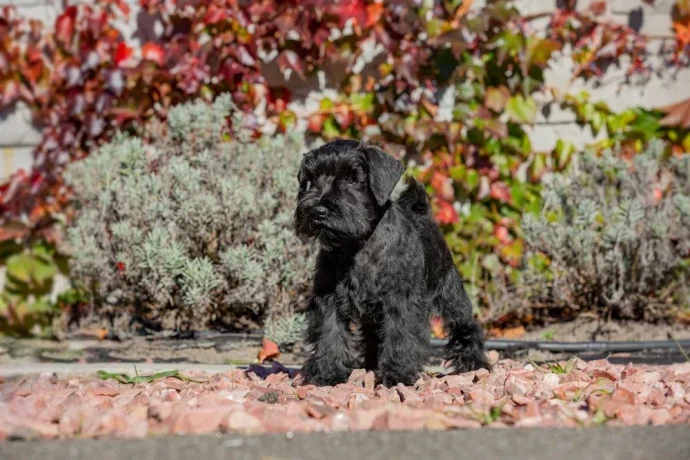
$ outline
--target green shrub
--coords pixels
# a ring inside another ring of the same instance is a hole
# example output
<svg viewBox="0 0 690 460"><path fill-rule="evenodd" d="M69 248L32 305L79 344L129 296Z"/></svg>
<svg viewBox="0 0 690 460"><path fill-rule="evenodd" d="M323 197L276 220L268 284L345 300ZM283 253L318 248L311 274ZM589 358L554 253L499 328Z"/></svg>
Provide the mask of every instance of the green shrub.
<svg viewBox="0 0 690 460"><path fill-rule="evenodd" d="M137 138L120 136L68 170L67 181L76 193L77 218L67 232L72 254L71 267L73 277L85 281L92 291L97 306L116 313L127 312L139 319L159 323L166 318L174 318L177 326L198 328L213 325L232 328L253 326L267 315L290 316L298 305L303 305L311 267L311 249L301 245L292 230L292 214L296 197L296 176L304 147L302 138L280 135L255 140L241 128L231 141L227 141L226 116L232 107L228 96L220 96L212 106L201 102L184 104L171 110L167 124L159 128L153 143L147 145ZM242 120L235 116L232 126L240 126Z"/></svg>
<svg viewBox="0 0 690 460"><path fill-rule="evenodd" d="M685 155L668 158L663 143L656 141L630 161L608 150L599 156L589 153L580 156L570 175L555 175L543 188L544 207L538 216L526 215L523 220L528 262L522 281L515 292L502 298L503 311L531 312L540 311L553 314L553 308L560 309L560 315L571 316L583 312L592 312L599 316L648 320L656 320L673 316L679 308L686 308L688 303L688 275L687 264L690 247L690 157Z"/></svg>

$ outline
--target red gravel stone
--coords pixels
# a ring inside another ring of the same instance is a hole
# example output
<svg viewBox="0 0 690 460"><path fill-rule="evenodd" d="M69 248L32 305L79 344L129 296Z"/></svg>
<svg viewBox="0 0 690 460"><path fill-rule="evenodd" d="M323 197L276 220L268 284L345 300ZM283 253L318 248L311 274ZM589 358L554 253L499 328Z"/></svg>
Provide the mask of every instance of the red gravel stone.
<svg viewBox="0 0 690 460"><path fill-rule="evenodd" d="M330 387L303 386L300 375L291 380L287 374L271 374L265 379L238 369L212 376L204 372L190 372L186 374L202 383L190 383L171 378L133 385L98 380L91 376L61 379L51 375L14 379L0 384L0 441L12 438L58 438L115 436L134 438L175 433L197 434L230 431L245 433L263 433L289 431L405 430L416 429L438 430L489 427L571 427L593 425L601 410L611 425L690 423L690 365L652 366L616 366L604 361L586 363L578 361L568 374L559 375L514 361L497 363L492 373L481 371L438 377L423 374L414 386L376 387L374 373L361 370L353 371L348 383Z"/></svg>

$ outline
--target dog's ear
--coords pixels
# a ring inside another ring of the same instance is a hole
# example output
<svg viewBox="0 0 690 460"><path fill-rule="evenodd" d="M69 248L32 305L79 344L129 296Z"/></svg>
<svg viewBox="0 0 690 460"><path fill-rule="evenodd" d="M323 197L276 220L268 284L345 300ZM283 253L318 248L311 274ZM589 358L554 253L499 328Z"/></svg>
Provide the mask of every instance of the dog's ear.
<svg viewBox="0 0 690 460"><path fill-rule="evenodd" d="M302 157L299 168L297 176L298 183L301 184L304 179L305 173L305 166L307 163L308 159L310 159L312 155L312 151L305 153Z"/></svg>
<svg viewBox="0 0 690 460"><path fill-rule="evenodd" d="M404 172L404 166L400 161L387 154L377 147L367 145L362 147L368 163L368 175L370 188L379 206L385 204L394 188Z"/></svg>

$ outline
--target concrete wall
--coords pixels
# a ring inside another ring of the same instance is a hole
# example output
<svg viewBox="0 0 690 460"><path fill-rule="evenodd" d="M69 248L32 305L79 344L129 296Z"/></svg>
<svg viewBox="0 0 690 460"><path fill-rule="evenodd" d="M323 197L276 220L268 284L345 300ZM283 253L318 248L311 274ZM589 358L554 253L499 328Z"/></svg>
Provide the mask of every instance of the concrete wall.
<svg viewBox="0 0 690 460"><path fill-rule="evenodd" d="M547 85L563 90L578 91L584 89L590 91L595 100L604 100L616 111L629 106L638 105L650 108L672 103L690 96L690 70L662 72L643 85L621 85L625 80L625 69L613 68L596 84L584 82L580 79L569 85L573 64L569 50L564 50L547 73ZM31 124L30 112L24 107L20 106L10 112L0 113L0 148L2 155L0 162L0 178L5 178L19 168L28 168L31 164L31 150L40 139L40 130ZM671 37L671 25L670 12L675 0L656 0L654 6L650 6L639 0L609 0L606 18L616 23L627 24L646 34ZM534 148L538 150L552 149L558 139L570 140L581 146L592 139L591 133L577 126L572 115L551 104L548 117L542 114L530 132ZM0 0L0 5L14 4L18 7L21 14L52 23L60 10L61 0ZM145 24L139 13L138 0L129 0L132 7L132 18L124 28L125 33L134 44L155 37L155 24ZM516 0L517 7L525 14L530 14L553 10L559 0ZM305 94L314 88L314 79L304 84L301 92L299 88L293 94ZM662 39L656 38L649 46L650 54L657 55ZM536 30L543 30L548 20L539 20L533 24ZM579 8L585 8L589 5L589 0L579 0ZM475 6L481 6L483 0L475 0ZM275 72L271 72L271 80L277 77Z"/></svg>

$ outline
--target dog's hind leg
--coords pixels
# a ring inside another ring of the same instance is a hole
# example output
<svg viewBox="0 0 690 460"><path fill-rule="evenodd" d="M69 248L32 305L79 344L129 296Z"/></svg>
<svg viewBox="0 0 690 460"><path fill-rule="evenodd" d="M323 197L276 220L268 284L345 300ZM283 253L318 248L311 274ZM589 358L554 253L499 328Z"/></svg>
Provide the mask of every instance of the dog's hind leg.
<svg viewBox="0 0 690 460"><path fill-rule="evenodd" d="M465 290L460 276L455 267L451 265L440 281L434 294L433 301L434 310L440 314L443 320L445 331L449 340L445 349L445 356L456 373L467 372L481 368L490 369L484 353L483 336L481 327L474 321L471 302Z"/></svg>
<svg viewBox="0 0 690 460"><path fill-rule="evenodd" d="M337 306L334 301L315 296L311 299L307 314L307 328L306 341L312 348L312 352L304 367L305 377L309 383L320 386L337 384L346 382L356 365L357 359L353 352L353 336L350 330L350 321Z"/></svg>
<svg viewBox="0 0 690 460"><path fill-rule="evenodd" d="M390 387L400 383L411 385L416 381L428 358L430 327L427 314L427 309L423 307L423 301L417 295L404 295L401 291L387 297L382 303L382 322L380 326L380 333L382 340L378 365L378 378L384 386Z"/></svg>
<svg viewBox="0 0 690 460"><path fill-rule="evenodd" d="M378 366L378 361L380 344L378 318L374 317L375 318L366 318L362 321L361 328L361 333L362 365L367 370L376 370Z"/></svg>

